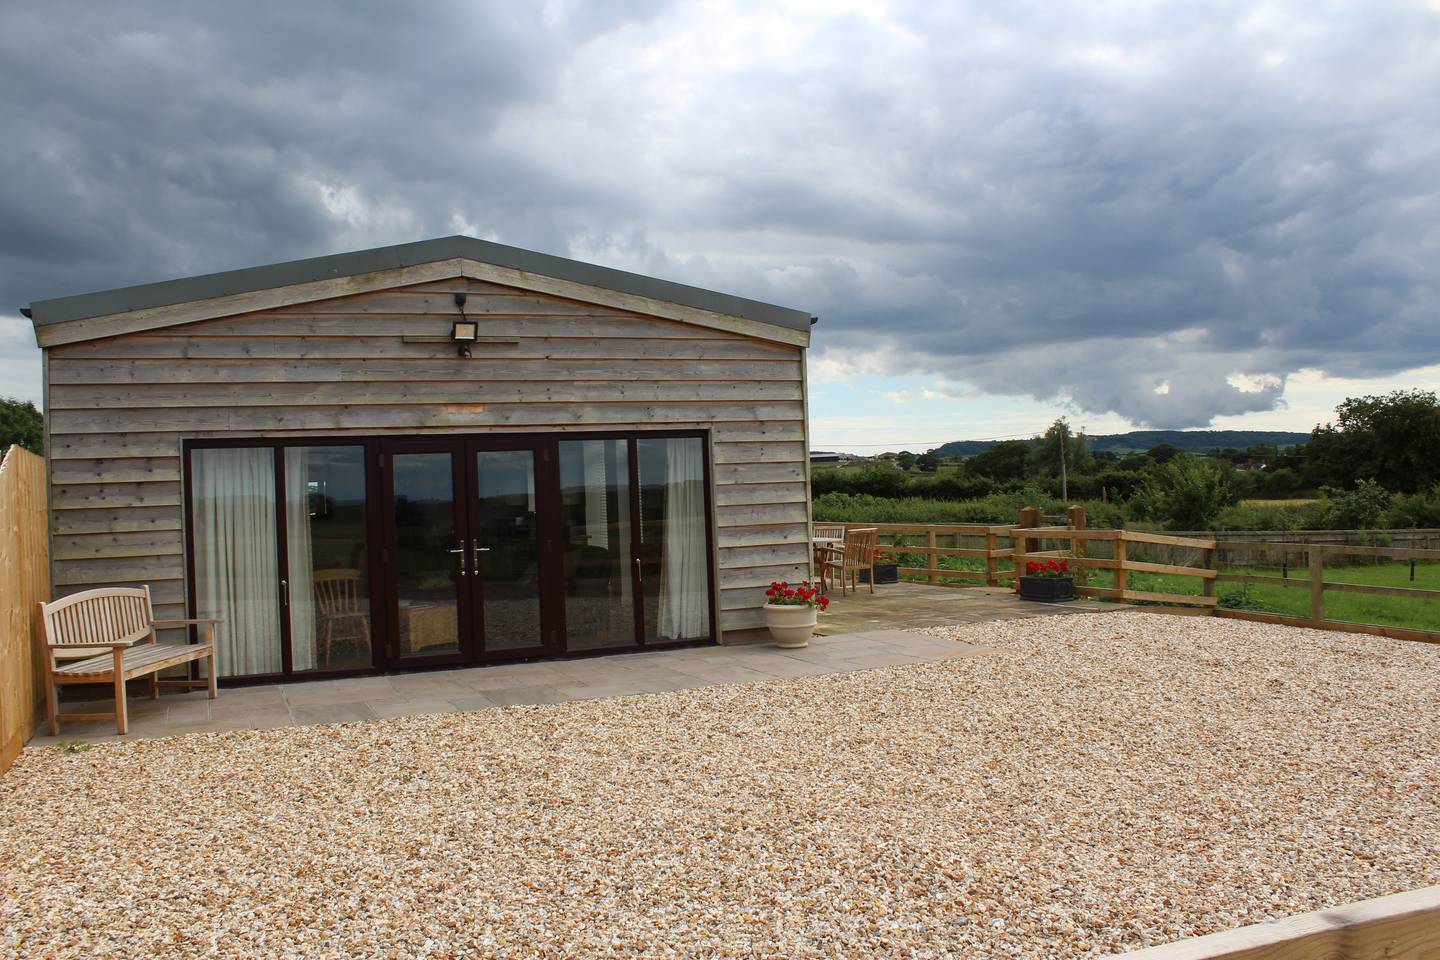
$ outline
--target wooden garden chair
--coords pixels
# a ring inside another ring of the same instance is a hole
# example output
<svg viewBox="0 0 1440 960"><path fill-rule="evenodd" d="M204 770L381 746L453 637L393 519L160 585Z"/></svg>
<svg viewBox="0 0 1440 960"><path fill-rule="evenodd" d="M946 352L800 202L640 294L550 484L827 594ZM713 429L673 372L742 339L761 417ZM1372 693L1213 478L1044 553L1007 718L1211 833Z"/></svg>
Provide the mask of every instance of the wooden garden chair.
<svg viewBox="0 0 1440 960"><path fill-rule="evenodd" d="M850 528L845 531L844 544L839 556L826 560L822 568L822 590L827 576L839 575L843 598L845 594L847 579L858 593L858 571L868 569L870 593L874 593L874 560L878 542L878 528Z"/></svg>
<svg viewBox="0 0 1440 960"><path fill-rule="evenodd" d="M52 602L39 604L44 631L43 662L46 668L46 705L49 734L58 736L60 719L97 719L114 717L120 735L129 732L125 681L149 675L151 699L158 699L160 685L207 686L212 700L217 696L215 654L215 618L155 620L149 587L114 587L83 591ZM68 684L113 684L115 712L64 714L58 712L58 686ZM195 644L158 644L155 629L190 625L204 625L206 640ZM170 667L197 660L208 660L206 680L159 679L159 672Z"/></svg>
<svg viewBox="0 0 1440 960"><path fill-rule="evenodd" d="M838 558L841 552L837 544L844 539L846 525L831 523L814 523L812 527L812 542L814 566L821 573L822 587L825 561Z"/></svg>
<svg viewBox="0 0 1440 960"><path fill-rule="evenodd" d="M328 667L332 662L335 645L352 646L356 652L368 652L370 641L370 620L367 602L362 599L360 588L360 571L353 569L317 570L313 575L316 614L323 664Z"/></svg>

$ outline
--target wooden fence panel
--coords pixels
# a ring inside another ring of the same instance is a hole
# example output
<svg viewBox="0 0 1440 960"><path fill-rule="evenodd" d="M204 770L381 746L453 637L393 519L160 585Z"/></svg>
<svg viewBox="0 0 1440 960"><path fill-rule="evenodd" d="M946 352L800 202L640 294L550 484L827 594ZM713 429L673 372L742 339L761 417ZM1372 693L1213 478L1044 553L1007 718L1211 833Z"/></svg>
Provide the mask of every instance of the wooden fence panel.
<svg viewBox="0 0 1440 960"><path fill-rule="evenodd" d="M1435 960L1440 957L1440 887L1434 886L1198 937L1118 955L1129 960L1309 960L1328 957L1337 960Z"/></svg>
<svg viewBox="0 0 1440 960"><path fill-rule="evenodd" d="M36 728L43 692L42 664L36 656L37 603L51 599L46 512L44 459L17 446L11 446L0 467L0 773L7 769Z"/></svg>

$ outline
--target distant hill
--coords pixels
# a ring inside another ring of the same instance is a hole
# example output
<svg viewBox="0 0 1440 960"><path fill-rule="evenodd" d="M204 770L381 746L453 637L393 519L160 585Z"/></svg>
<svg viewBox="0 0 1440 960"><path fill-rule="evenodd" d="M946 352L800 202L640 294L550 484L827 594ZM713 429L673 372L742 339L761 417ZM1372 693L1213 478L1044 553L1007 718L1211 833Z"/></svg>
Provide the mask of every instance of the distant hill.
<svg viewBox="0 0 1440 960"><path fill-rule="evenodd" d="M1306 443L1310 437L1309 433L1276 431L1198 430L1189 431L1167 430L1144 430L1112 435L1093 435L1089 437L1092 450L1120 453L1142 452L1163 443L1172 444L1185 452L1205 453L1218 448L1231 448L1243 450L1257 444L1275 445L1283 447ZM942 458L971 456L992 446L995 441L953 441L936 448L936 454Z"/></svg>

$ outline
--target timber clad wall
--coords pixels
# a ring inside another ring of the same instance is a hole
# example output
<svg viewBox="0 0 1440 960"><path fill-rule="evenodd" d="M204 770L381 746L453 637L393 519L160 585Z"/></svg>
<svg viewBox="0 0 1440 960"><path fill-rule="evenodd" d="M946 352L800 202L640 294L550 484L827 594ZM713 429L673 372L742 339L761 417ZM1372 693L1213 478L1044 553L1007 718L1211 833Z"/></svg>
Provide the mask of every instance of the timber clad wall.
<svg viewBox="0 0 1440 960"><path fill-rule="evenodd" d="M809 563L807 464L802 348L479 281L457 278L49 348L47 413L53 572L57 596L100 585L150 583L160 618L184 615L184 577L180 446L182 438L500 432L568 432L616 429L707 428L711 430L722 631L758 628L764 589L772 579L801 579ZM448 336L457 313L452 293L467 292L466 315L480 321L480 337L469 360L457 357L452 343L405 343L403 336Z"/></svg>

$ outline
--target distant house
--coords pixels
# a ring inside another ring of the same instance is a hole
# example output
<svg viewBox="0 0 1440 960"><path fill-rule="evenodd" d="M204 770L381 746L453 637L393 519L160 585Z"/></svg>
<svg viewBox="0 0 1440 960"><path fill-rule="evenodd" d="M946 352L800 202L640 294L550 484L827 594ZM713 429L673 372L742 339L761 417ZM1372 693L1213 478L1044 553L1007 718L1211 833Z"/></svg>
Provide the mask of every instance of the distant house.
<svg viewBox="0 0 1440 960"><path fill-rule="evenodd" d="M839 453L815 451L811 451L809 455L810 462L813 464L819 464L838 463L845 457Z"/></svg>
<svg viewBox="0 0 1440 960"><path fill-rule="evenodd" d="M161 617L220 616L220 672L224 677L278 678L740 639L760 627L764 590L772 579L802 579L809 571L804 352L811 338L808 313L468 238L454 237L32 303L28 311L44 354L53 572L59 594L112 584L150 584Z"/></svg>

